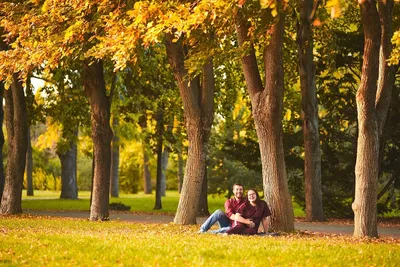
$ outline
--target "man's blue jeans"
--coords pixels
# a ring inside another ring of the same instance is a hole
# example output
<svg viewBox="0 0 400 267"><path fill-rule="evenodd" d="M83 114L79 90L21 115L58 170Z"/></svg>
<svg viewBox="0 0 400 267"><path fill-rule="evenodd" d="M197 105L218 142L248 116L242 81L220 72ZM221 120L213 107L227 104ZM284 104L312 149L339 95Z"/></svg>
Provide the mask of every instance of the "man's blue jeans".
<svg viewBox="0 0 400 267"><path fill-rule="evenodd" d="M200 230L200 231L205 232L206 232L217 222L218 222L220 229L211 231L213 233L224 233L230 229L230 224L231 224L230 220L222 210L217 210L212 214L211 214L205 222L201 225Z"/></svg>

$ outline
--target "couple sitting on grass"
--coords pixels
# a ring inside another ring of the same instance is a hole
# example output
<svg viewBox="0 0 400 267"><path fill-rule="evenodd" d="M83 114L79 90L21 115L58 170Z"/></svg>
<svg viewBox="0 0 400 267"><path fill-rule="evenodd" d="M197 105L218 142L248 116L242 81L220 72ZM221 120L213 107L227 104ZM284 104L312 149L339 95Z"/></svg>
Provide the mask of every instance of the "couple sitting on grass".
<svg viewBox="0 0 400 267"><path fill-rule="evenodd" d="M268 217L271 213L265 201L260 200L257 190L249 189L247 193L247 199L243 196L244 190L242 185L237 183L233 185L233 191L234 197L225 201L225 213L220 210L216 210L200 227L199 233L206 233L217 221L220 227L219 229L210 231L210 233L251 235L257 234L261 222L266 234L268 231Z"/></svg>

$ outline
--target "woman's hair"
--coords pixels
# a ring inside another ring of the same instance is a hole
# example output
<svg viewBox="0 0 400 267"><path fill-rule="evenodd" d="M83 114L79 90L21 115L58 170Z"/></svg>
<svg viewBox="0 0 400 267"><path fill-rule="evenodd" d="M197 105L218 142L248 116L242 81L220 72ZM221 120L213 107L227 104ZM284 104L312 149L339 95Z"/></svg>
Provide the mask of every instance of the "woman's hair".
<svg viewBox="0 0 400 267"><path fill-rule="evenodd" d="M259 195L258 191L254 189L251 188L247 190L247 195L249 191L254 191L256 195L256 199L255 203L258 205L260 202L261 201Z"/></svg>

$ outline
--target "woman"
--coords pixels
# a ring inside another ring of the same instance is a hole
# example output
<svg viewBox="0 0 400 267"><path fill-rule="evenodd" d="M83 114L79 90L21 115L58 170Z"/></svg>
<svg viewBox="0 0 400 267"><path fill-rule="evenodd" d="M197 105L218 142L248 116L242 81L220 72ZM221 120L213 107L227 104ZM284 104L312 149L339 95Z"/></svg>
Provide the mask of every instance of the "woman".
<svg viewBox="0 0 400 267"><path fill-rule="evenodd" d="M247 193L248 201L240 207L235 215L235 221L232 228L226 232L229 234L237 234L250 235L257 234L261 221L263 226L265 234L268 232L268 218L271 214L268 206L265 201L260 200L259 195L257 191L253 189L249 189ZM245 223L248 219L254 222L255 226L251 228Z"/></svg>

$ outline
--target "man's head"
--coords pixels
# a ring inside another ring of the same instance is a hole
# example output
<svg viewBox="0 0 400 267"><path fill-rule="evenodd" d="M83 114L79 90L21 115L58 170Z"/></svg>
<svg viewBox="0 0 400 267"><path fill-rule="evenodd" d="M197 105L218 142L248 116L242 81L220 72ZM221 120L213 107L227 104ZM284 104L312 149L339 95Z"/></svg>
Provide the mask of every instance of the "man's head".
<svg viewBox="0 0 400 267"><path fill-rule="evenodd" d="M233 186L233 193L235 198L237 199L241 199L243 196L243 194L244 190L243 185L236 183Z"/></svg>

